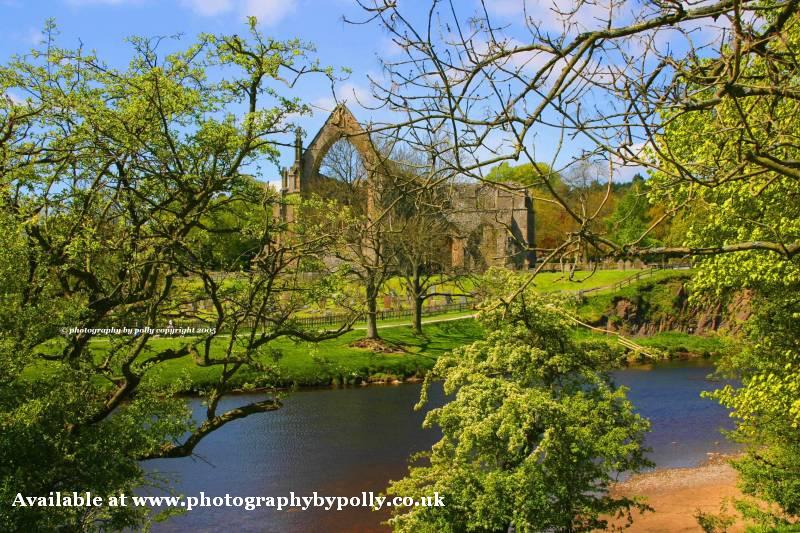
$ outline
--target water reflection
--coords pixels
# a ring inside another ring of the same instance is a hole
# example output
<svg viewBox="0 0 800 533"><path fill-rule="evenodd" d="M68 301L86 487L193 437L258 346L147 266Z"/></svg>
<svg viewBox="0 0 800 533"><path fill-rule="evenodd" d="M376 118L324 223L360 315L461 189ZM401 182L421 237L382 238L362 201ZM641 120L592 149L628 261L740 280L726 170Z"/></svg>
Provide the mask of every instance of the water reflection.
<svg viewBox="0 0 800 533"><path fill-rule="evenodd" d="M322 495L353 496L365 491L382 492L389 480L401 477L406 470L406 460L411 453L430 447L438 438L438 431L420 429L424 413L412 411L419 395L419 385L395 386L297 392L287 399L283 409L232 423L203 441L196 450L201 459L189 458L146 462L147 469L177 476L180 493L195 496L202 491L211 496L283 496L292 491L299 495L309 495L315 491ZM717 430L730 424L726 411L711 401L700 399L699 392L715 386L705 379L711 368L694 364L662 365L648 371L630 369L615 373L615 381L630 388L629 396L641 413L651 419L654 426L647 443L654 449L651 456L659 467L693 466L703 461L708 452L726 452L734 449ZM277 511L260 508L250 511L232 508L199 508L155 527L155 531L218 531L223 528L239 531L386 531L380 523L386 516L364 509L340 511L309 510ZM225 398L219 409L229 408L250 401L250 396ZM444 399L439 386L430 392L431 406L441 405Z"/></svg>

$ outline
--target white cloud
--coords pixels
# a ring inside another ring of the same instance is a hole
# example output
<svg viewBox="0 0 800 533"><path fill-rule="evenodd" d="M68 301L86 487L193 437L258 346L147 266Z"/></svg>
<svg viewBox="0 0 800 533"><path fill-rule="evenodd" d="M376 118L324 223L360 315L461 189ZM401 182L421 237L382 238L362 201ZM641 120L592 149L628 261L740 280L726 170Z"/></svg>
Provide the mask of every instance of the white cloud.
<svg viewBox="0 0 800 533"><path fill-rule="evenodd" d="M336 107L337 103L346 103L350 108L355 109L364 106L368 107L377 105L378 102L368 87L352 82L346 82L335 86L335 92L336 96L328 95L317 98L311 101L310 104L315 113L329 113Z"/></svg>
<svg viewBox="0 0 800 533"><path fill-rule="evenodd" d="M233 0L181 0L181 4L188 7L201 16L215 16L230 11L233 7Z"/></svg>
<svg viewBox="0 0 800 533"><path fill-rule="evenodd" d="M242 7L243 14L247 16L255 16L259 22L268 26L275 25L296 9L296 0L245 0Z"/></svg>
<svg viewBox="0 0 800 533"><path fill-rule="evenodd" d="M74 6L95 5L113 5L132 4L141 3L142 0L66 0L67 3Z"/></svg>
<svg viewBox="0 0 800 533"><path fill-rule="evenodd" d="M495 0L486 4L487 9L490 13L502 16L508 16L506 17L521 15L526 7L527 7L526 0Z"/></svg>
<svg viewBox="0 0 800 533"><path fill-rule="evenodd" d="M29 29L27 36L27 40L32 44L35 45L41 44L44 39L44 34L40 30L34 29Z"/></svg>
<svg viewBox="0 0 800 533"><path fill-rule="evenodd" d="M200 16L211 17L234 11L238 12L242 17L249 16L255 16L261 24L272 26L280 22L296 9L296 0L181 0L181 4L189 8Z"/></svg>
<svg viewBox="0 0 800 533"><path fill-rule="evenodd" d="M26 103L25 99L14 92L15 91L8 90L1 96L8 99L12 103L16 105L21 105Z"/></svg>
<svg viewBox="0 0 800 533"><path fill-rule="evenodd" d="M282 21L297 9L297 0L178 0L178 4L203 17L214 17L233 12L237 13L243 17L250 16L255 16L261 24L272 26ZM98 5L108 5L141 4L147 0L64 0L67 4L75 6Z"/></svg>
<svg viewBox="0 0 800 533"><path fill-rule="evenodd" d="M314 113L330 113L334 109L337 104L335 99L331 96L326 96L324 97L316 98L309 103Z"/></svg>
<svg viewBox="0 0 800 533"><path fill-rule="evenodd" d="M375 105L376 101L369 89L355 83L349 82L341 85L336 88L337 96L340 102L347 102L353 105Z"/></svg>
<svg viewBox="0 0 800 533"><path fill-rule="evenodd" d="M560 33L567 30L571 33L601 29L605 27L612 13L616 26L628 22L630 11L635 8L635 0L626 0L621 2L617 0L597 0L590 2L579 2L575 0L494 0L486 3L487 9L491 15L512 20L519 20L524 17L539 25L542 30ZM613 10L610 8L613 1Z"/></svg>
<svg viewBox="0 0 800 533"><path fill-rule="evenodd" d="M382 57L397 57L403 55L404 50L394 39L388 38L384 38L381 44Z"/></svg>

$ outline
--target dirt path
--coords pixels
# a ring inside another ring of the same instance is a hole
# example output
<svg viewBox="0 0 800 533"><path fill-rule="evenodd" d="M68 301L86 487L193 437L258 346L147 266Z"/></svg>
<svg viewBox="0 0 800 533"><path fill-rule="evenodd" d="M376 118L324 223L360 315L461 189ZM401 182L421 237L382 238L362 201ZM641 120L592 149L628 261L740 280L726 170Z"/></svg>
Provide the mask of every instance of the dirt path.
<svg viewBox="0 0 800 533"><path fill-rule="evenodd" d="M719 514L724 500L741 497L741 493L736 487L737 473L724 459L720 458L695 468L666 469L639 475L619 485L614 492L623 495L638 495L647 497L647 503L656 511L634 516L633 526L626 531L655 533L662 532L703 532L694 516L698 510L708 513ZM745 531L741 522L726 530L730 533ZM729 502L726 514L735 514Z"/></svg>
<svg viewBox="0 0 800 533"><path fill-rule="evenodd" d="M423 325L435 323L464 320L477 317L476 314L466 315L435 319L437 318L425 319L423 317L422 323ZM377 326L378 329L383 329L410 326L409 322L403 322L384 324L380 324L380 321ZM354 326L352 330L367 330L366 326Z"/></svg>

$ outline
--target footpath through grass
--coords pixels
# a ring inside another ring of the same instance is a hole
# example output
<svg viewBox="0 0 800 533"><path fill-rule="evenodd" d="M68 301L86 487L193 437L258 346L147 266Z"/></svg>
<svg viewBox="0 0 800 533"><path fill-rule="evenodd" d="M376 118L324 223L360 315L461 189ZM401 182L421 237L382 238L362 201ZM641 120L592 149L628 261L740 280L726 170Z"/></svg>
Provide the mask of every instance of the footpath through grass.
<svg viewBox="0 0 800 533"><path fill-rule="evenodd" d="M424 376L432 367L439 355L483 337L483 331L478 322L468 315L463 317L436 317L424 327L424 336L416 335L409 325L383 324L381 335L388 352L350 346L364 337L363 331L355 330L337 338L318 343L298 342L285 338L278 339L270 343L269 348L258 360L271 366L270 384L281 387L353 384L368 381L390 381ZM187 391L201 389L216 382L221 372L221 366L200 367L188 356L162 363L148 373L146 378L161 384L183 382ZM143 360L155 353L170 348L177 348L186 342L186 338L152 338L141 356ZM264 375L252 369L242 368L231 383L244 389L249 385L263 383ZM108 339L98 338L91 341L90 350L98 361L106 355L110 347ZM33 380L39 375L51 372L53 363L48 362L26 370L27 376ZM222 352L229 339L223 338L213 339L212 348Z"/></svg>
<svg viewBox="0 0 800 533"><path fill-rule="evenodd" d="M405 319L379 323L383 346L358 347L353 344L365 335L360 327L338 338L319 343L299 342L284 338L273 341L259 359L271 368L269 382L280 387L356 384L367 381L391 381L424 376L432 367L438 357L458 346L470 343L484 337L484 331L470 313L461 312L438 315L425 319L424 335L416 335ZM643 346L656 348L673 357L689 354L708 356L723 351L725 340L715 336L698 336L675 332L665 332L653 336L636 338L635 342ZM221 366L199 367L190 356L165 362L148 374L146 379L162 383L185 383L184 390L201 389L218 381ZM579 310L581 318L591 320L609 308L614 297L636 295L639 290L659 287L657 281L680 276L687 276L686 272L665 271L637 284L611 294L595 294L586 298ZM570 290L608 285L634 275L636 271L597 271L589 285L569 281L561 273L547 273L537 276L537 287L543 291ZM187 340L179 338L153 338L142 358L163 350L181 346ZM243 388L264 382L264 374L251 369L241 369L233 384ZM577 328L574 333L578 340L603 340L617 347L616 337ZM98 361L107 354L111 343L106 337L91 340L90 349ZM33 379L39 374L52 371L51 363L44 363L36 368L29 368L26 373ZM220 354L229 339L222 335L211 342ZM576 279L582 279L586 274L578 274Z"/></svg>

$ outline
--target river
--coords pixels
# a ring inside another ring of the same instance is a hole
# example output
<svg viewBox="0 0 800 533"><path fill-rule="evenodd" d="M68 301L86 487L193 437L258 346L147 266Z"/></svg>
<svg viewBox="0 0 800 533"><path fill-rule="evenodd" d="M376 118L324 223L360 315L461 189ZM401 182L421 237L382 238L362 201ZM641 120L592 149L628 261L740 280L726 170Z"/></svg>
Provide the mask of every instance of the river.
<svg viewBox="0 0 800 533"><path fill-rule="evenodd" d="M403 476L409 454L430 447L437 439L437 431L420 429L424 414L412 411L420 392L419 384L301 391L288 396L283 409L233 422L201 441L194 458L146 461L146 469L177 478L177 491L189 497L203 492L210 496L283 496L292 491L299 495L318 494L336 496L357 496L363 491L383 492L389 480ZM726 411L714 402L700 398L700 392L716 387L706 379L711 369L706 361L671 363L625 369L615 373L616 382L629 388L628 395L640 413L650 419L653 427L647 442L653 451L650 456L659 468L695 466L705 460L709 452L733 452L736 447L720 434L720 429L731 425ZM329 511L315 510L274 511L261 508L251 511L235 508L199 508L153 527L155 532L216 531L302 532L309 531L385 531L379 522L387 516L366 510ZM220 410L250 401L252 397L243 395L223 399ZM441 405L444 399L440 386L431 391L431 406ZM193 408L200 410L199 400L192 400Z"/></svg>

